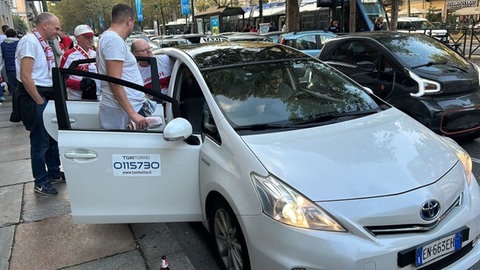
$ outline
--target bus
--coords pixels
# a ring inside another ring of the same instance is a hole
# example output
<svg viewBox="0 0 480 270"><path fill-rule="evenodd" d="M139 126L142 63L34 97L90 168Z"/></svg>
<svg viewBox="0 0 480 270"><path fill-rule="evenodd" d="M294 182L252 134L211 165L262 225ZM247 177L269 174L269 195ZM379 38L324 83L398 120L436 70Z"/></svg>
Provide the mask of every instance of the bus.
<svg viewBox="0 0 480 270"><path fill-rule="evenodd" d="M303 0L299 6L300 18L300 31L313 30L325 30L328 28L330 21L335 20L339 21L340 32L349 32L349 21L350 5L349 0ZM285 13L285 0L263 4L262 18L260 18L259 6L251 6L244 8L245 12L245 22L251 25L257 25L260 23L270 23L280 30L282 24L286 22ZM356 31L372 31L374 27L374 22L377 17L381 17L386 18L386 13L383 5L380 0L356 0ZM228 21L224 21L224 23L230 24L230 28L238 29L241 22L234 20L230 17ZM333 1L337 1L336 12L332 12ZM386 28L389 25L384 24ZM335 13L335 17L331 16Z"/></svg>

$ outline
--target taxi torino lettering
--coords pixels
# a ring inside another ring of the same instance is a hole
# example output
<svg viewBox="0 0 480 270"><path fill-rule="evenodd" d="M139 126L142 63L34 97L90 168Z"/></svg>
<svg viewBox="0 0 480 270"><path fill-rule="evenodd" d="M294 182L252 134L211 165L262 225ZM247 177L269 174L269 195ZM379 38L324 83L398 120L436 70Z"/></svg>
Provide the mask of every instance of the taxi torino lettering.
<svg viewBox="0 0 480 270"><path fill-rule="evenodd" d="M160 155L158 154L147 155L143 154L112 154L112 170L114 176L139 177L157 176L161 176L161 168Z"/></svg>

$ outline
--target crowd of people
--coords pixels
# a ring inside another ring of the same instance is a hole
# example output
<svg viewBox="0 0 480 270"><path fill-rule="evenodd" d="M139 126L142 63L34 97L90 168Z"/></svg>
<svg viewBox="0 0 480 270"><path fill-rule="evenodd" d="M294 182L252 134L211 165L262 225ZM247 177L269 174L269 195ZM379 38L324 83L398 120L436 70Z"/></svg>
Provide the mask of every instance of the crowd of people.
<svg viewBox="0 0 480 270"><path fill-rule="evenodd" d="M152 80L149 63L136 60L137 56L154 57L148 43L142 39L133 42L130 48L124 41L132 33L134 26L134 10L128 5L119 3L112 7L110 28L104 32L96 49L93 42L94 32L88 25L82 24L77 26L74 31L75 42L61 30L60 20L54 14L47 12L40 13L36 18L35 25L31 32L19 39L15 31L7 26L3 30L4 36L0 36L1 64L7 79L9 93L13 95L10 121L21 122L30 133L30 152L32 172L34 180L34 192L44 195L55 195L59 193L53 184L66 182L65 175L60 169L60 164L58 144L46 131L43 121L43 112L49 100L53 98L52 68L57 66L67 68L76 60L96 58L95 61L80 64L75 68L83 71L96 72L151 88ZM74 75L70 75L66 81L68 100L94 100L99 102L99 120L101 128L110 129L125 129L132 122L137 129L145 129L149 125L147 117L154 109L155 104L145 93L116 84ZM162 94L167 92L173 61L167 56L156 56Z"/></svg>

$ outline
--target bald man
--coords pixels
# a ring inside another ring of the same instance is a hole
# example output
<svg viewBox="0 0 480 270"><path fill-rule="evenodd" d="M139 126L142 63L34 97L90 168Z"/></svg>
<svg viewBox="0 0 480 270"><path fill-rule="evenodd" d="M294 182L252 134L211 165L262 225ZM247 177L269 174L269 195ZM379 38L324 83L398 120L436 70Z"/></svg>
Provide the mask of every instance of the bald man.
<svg viewBox="0 0 480 270"><path fill-rule="evenodd" d="M161 91L164 95L168 93L168 87L173 66L173 62L168 55L157 55L156 58L157 65ZM146 40L141 38L132 42L131 46L131 50L135 57L154 57L150 46ZM149 62L142 61L138 61L138 66L143 79L144 86L152 90L152 76Z"/></svg>
<svg viewBox="0 0 480 270"><path fill-rule="evenodd" d="M51 182L65 182L64 174L60 170L60 165L59 152L57 142L46 132L43 122L43 112L49 99L53 98L52 68L55 67L55 61L52 49L47 42L53 40L57 37L57 32L61 29L59 19L54 15L47 12L39 14L36 18L36 28L32 29L32 33L27 34L19 41L15 57L17 69L16 77L19 82L15 96L14 105L14 111L17 111L27 130L30 130L30 149L32 173L35 180L34 192L44 195L56 195L58 192Z"/></svg>

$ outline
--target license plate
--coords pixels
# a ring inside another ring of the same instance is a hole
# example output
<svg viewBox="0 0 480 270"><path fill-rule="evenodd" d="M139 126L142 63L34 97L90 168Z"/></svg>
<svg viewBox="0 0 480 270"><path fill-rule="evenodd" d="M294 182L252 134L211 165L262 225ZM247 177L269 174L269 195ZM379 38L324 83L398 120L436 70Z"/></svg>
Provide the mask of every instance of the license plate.
<svg viewBox="0 0 480 270"><path fill-rule="evenodd" d="M462 245L462 236L461 232L456 232L458 233L452 234L424 245L417 247L416 252L416 259L415 264L417 267L448 254L460 249Z"/></svg>

